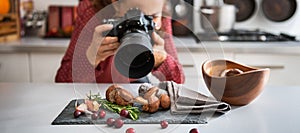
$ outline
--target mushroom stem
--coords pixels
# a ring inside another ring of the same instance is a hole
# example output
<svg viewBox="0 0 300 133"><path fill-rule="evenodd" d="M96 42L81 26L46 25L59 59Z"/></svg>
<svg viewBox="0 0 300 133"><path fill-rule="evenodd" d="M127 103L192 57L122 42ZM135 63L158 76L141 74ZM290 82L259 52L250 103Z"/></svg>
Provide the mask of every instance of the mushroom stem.
<svg viewBox="0 0 300 133"><path fill-rule="evenodd" d="M149 102L145 99L139 96L135 98L134 101L135 102L136 102L143 105L147 105L148 103Z"/></svg>

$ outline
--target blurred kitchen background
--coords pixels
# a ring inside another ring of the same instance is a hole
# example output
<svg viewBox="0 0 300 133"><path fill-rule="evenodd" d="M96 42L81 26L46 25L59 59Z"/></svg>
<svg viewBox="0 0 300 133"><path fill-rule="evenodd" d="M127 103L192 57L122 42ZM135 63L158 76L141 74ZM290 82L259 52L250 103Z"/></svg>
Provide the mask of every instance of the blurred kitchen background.
<svg viewBox="0 0 300 133"><path fill-rule="evenodd" d="M234 60L251 66L271 68L270 85L299 85L297 78L293 76L295 72L299 72L298 68L300 57L300 44L298 40L300 39L300 15L299 4L300 0L192 0L171 0L171 6L173 21L173 31L180 61L182 63L186 77L186 85L195 86L202 84L201 64L210 56L205 52L218 50L220 41L224 54L224 58ZM62 57L68 45L73 29L72 25L76 18L76 7L80 1L76 0L67 0L63 1L59 0L1 0L0 11L0 82L30 82L34 83L45 82L54 82L54 77L59 66ZM210 45L204 49L201 43Z"/></svg>

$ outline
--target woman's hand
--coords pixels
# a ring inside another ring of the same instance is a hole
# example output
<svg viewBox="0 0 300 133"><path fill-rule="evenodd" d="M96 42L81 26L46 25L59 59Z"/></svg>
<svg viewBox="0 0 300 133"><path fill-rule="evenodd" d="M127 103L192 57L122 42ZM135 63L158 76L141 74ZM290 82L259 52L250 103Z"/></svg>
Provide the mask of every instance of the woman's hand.
<svg viewBox="0 0 300 133"><path fill-rule="evenodd" d="M155 61L154 68L156 68L160 66L165 60L167 57L167 53L164 48L164 39L160 37L157 33L153 32L152 37L152 38L154 42L153 50L154 54Z"/></svg>
<svg viewBox="0 0 300 133"><path fill-rule="evenodd" d="M109 24L103 24L105 25L100 25L96 27L94 32L92 42L88 49L87 50L86 55L90 63L95 67L102 61L106 60L108 57L114 55L120 44L117 37L104 37L102 36L103 32L110 30L113 28L113 25Z"/></svg>

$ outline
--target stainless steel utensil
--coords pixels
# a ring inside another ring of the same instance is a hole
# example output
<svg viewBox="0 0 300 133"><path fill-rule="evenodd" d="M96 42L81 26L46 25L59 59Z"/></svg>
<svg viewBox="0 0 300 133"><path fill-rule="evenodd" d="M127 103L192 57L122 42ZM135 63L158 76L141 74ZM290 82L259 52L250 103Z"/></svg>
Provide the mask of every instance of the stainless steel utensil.
<svg viewBox="0 0 300 133"><path fill-rule="evenodd" d="M200 20L202 28L206 31L227 32L233 29L235 21L236 9L234 5L224 4L223 0L217 0L215 3L215 5L209 5L211 6L206 5L206 0L204 0L203 4L200 8L200 15L201 20Z"/></svg>
<svg viewBox="0 0 300 133"><path fill-rule="evenodd" d="M182 17L186 15L188 11L188 10L185 4L186 4L184 0L180 0L179 2L175 7L175 13L176 13L178 17Z"/></svg>

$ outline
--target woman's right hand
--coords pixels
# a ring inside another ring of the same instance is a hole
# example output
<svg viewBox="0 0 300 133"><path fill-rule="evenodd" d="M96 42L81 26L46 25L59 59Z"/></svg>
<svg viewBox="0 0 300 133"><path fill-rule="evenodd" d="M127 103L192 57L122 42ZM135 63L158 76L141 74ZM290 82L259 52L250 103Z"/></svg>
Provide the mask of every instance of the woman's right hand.
<svg viewBox="0 0 300 133"><path fill-rule="evenodd" d="M120 45L120 44L117 37L103 37L103 32L111 30L113 27L113 25L109 24L104 24L96 27L94 32L92 42L88 49L87 50L86 55L90 63L95 67L97 67L100 62L105 60L110 56L114 55Z"/></svg>

